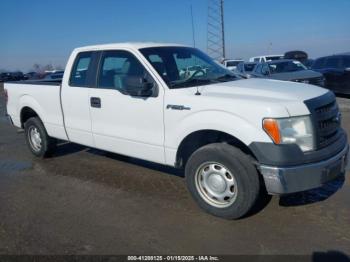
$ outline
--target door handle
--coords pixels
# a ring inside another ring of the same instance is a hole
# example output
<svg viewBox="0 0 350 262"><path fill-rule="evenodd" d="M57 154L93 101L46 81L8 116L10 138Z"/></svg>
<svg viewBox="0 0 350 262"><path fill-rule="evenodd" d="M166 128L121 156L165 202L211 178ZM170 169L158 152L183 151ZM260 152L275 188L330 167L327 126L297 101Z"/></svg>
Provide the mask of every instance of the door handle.
<svg viewBox="0 0 350 262"><path fill-rule="evenodd" d="M101 99L97 97L91 97L90 99L90 103L91 107L96 108L101 108Z"/></svg>

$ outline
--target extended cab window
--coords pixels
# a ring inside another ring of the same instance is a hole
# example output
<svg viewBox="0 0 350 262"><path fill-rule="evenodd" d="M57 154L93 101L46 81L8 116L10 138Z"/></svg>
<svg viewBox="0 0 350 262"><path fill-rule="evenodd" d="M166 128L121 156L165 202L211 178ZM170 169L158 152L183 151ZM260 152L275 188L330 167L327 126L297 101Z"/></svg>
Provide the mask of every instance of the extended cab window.
<svg viewBox="0 0 350 262"><path fill-rule="evenodd" d="M136 57L129 52L120 50L121 51L106 51L104 52L101 60L99 72L98 87L108 89L115 89L120 91L124 93L131 89L133 90L142 88L142 81L148 81L153 82L150 76L146 70Z"/></svg>
<svg viewBox="0 0 350 262"><path fill-rule="evenodd" d="M88 73L91 63L93 53L91 52L81 52L83 53L79 53L75 61L72 72L71 73L70 80L70 84L71 86L84 87L88 87Z"/></svg>

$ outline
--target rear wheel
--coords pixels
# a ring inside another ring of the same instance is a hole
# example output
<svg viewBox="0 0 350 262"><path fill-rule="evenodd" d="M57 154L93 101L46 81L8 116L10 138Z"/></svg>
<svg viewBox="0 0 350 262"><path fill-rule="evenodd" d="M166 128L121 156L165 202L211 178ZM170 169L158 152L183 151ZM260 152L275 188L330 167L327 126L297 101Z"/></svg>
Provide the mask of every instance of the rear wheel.
<svg viewBox="0 0 350 262"><path fill-rule="evenodd" d="M230 145L222 143L206 145L199 149L192 155L187 163L185 171L187 186L192 195L199 206L210 214L228 219L237 219L247 214L256 203L260 193L260 186L259 177L256 169L252 163L251 158L238 149Z"/></svg>
<svg viewBox="0 0 350 262"><path fill-rule="evenodd" d="M43 124L39 118L35 117L34 117L27 120L24 125L26 142L30 150L35 156L44 158L50 156L54 150L56 145L56 139L49 137Z"/></svg>

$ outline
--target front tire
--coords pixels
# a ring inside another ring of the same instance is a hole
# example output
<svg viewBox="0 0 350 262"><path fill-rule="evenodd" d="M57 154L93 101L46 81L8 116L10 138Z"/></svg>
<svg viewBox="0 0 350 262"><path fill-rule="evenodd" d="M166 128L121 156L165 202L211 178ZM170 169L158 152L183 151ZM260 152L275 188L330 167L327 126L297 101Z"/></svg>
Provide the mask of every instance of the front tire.
<svg viewBox="0 0 350 262"><path fill-rule="evenodd" d="M43 158L50 156L54 150L56 146L56 139L49 137L43 124L38 117L34 117L27 120L24 125L25 133L25 139L28 146L30 150L34 155L38 157Z"/></svg>
<svg viewBox="0 0 350 262"><path fill-rule="evenodd" d="M187 187L198 205L207 212L213 215L227 219L237 219L242 217L248 213L257 202L260 192L260 185L258 173L251 160L251 158L240 150L230 145L222 143L217 143L202 147L192 154L186 165L185 171Z"/></svg>

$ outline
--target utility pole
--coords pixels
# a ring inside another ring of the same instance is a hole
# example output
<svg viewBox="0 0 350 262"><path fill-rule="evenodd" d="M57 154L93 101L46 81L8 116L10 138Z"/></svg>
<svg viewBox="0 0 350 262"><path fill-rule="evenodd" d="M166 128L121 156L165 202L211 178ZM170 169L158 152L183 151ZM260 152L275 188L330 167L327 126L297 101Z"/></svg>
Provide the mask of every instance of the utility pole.
<svg viewBox="0 0 350 262"><path fill-rule="evenodd" d="M221 62L222 60L226 58L225 41L224 18L224 0L208 0L208 11L207 34L207 51L209 55L214 59Z"/></svg>
<svg viewBox="0 0 350 262"><path fill-rule="evenodd" d="M225 0L221 0L220 4L221 6L221 16L222 38L222 48L223 58L226 58L225 40L225 36L224 23L224 3L223 1Z"/></svg>

